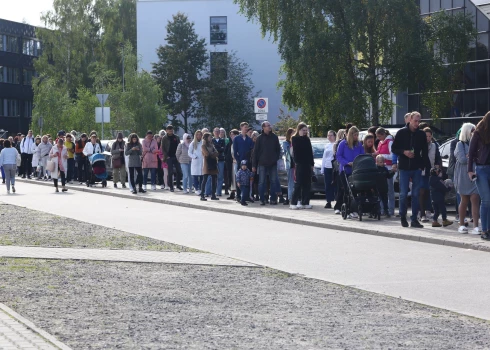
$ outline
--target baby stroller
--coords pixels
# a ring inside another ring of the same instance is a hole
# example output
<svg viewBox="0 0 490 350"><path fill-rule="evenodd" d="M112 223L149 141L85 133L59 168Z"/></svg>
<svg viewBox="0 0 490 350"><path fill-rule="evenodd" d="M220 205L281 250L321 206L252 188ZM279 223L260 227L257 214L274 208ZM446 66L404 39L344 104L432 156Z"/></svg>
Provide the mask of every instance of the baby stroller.
<svg viewBox="0 0 490 350"><path fill-rule="evenodd" d="M87 181L87 187L91 187L97 183L101 183L103 188L107 187L107 179L108 175L106 169L106 160L104 154L97 153L89 157L90 177Z"/></svg>
<svg viewBox="0 0 490 350"><path fill-rule="evenodd" d="M353 169L352 174L348 179L346 175L345 183L347 183L347 188L344 192L344 203L341 208L342 218L347 219L348 215L353 212L358 212L359 221L362 221L362 213L369 213L371 216L380 220L381 214L380 202L377 187L378 170L374 158L368 154L364 154L356 157L353 163Z"/></svg>

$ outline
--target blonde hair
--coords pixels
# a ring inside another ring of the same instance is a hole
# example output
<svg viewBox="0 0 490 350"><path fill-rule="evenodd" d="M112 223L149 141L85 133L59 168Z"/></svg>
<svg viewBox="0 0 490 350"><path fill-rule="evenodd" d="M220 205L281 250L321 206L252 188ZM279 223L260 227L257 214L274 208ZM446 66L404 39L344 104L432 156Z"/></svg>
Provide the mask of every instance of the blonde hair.
<svg viewBox="0 0 490 350"><path fill-rule="evenodd" d="M359 141L354 141L354 136L356 133L359 134L359 130L357 127L353 126L349 129L347 136L346 142L347 142L349 148L352 149L356 146L358 145Z"/></svg>
<svg viewBox="0 0 490 350"><path fill-rule="evenodd" d="M344 139L346 132L346 130L344 129L339 129L337 133L336 141L340 141Z"/></svg>
<svg viewBox="0 0 490 350"><path fill-rule="evenodd" d="M473 130L475 129L475 125L471 123L464 123L461 129L461 131L459 137L459 141L465 142L469 142L471 138L471 130Z"/></svg>
<svg viewBox="0 0 490 350"><path fill-rule="evenodd" d="M385 157L382 155L377 155L376 157L376 161L382 161L384 164L385 160Z"/></svg>
<svg viewBox="0 0 490 350"><path fill-rule="evenodd" d="M202 135L202 131L201 130L197 130L194 134L193 145L194 150L197 150L198 145L199 141L197 139L197 135L198 133Z"/></svg>

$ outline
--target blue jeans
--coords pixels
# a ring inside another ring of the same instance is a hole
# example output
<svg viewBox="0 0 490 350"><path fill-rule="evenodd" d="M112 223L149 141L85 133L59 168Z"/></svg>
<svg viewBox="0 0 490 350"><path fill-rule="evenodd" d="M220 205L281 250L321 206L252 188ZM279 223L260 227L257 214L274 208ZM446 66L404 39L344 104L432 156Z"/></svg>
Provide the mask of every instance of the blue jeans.
<svg viewBox="0 0 490 350"><path fill-rule="evenodd" d="M400 196L400 200L399 211L401 218L406 217L407 211L407 200L409 189L410 177L412 180L411 202L412 210L412 214L411 218L412 222L417 221L417 218L419 210L419 194L421 181L421 169L415 170L400 170L399 175Z"/></svg>
<svg viewBox="0 0 490 350"><path fill-rule="evenodd" d="M219 161L218 164L218 168L219 172L217 180L217 184L216 195L221 196L222 194L222 189L224 181L225 162L223 161Z"/></svg>
<svg viewBox="0 0 490 350"><path fill-rule="evenodd" d="M152 173L151 174L151 186L156 185L156 168L144 168L143 171L143 182L146 187L147 183L148 177L148 172Z"/></svg>
<svg viewBox="0 0 490 350"><path fill-rule="evenodd" d="M193 175L193 182L194 188L196 191L200 191L201 190L202 176L200 175Z"/></svg>
<svg viewBox="0 0 490 350"><path fill-rule="evenodd" d="M480 211L481 221L482 227L482 231L485 232L489 231L490 225L490 165L477 165L475 171L477 176L476 183L481 200Z"/></svg>
<svg viewBox="0 0 490 350"><path fill-rule="evenodd" d="M288 176L288 200L292 201L292 197L294 188L294 168L289 168L291 169L287 170Z"/></svg>
<svg viewBox="0 0 490 350"><path fill-rule="evenodd" d="M382 212L386 213L393 216L394 215L395 207L395 199L394 184L394 180L392 177L391 179L387 179L388 187L388 208L385 208L383 203L381 201L381 206Z"/></svg>
<svg viewBox="0 0 490 350"><path fill-rule="evenodd" d="M333 176L333 168L324 168L324 174L325 190L325 194L327 203L333 202L334 198L334 184L332 184Z"/></svg>
<svg viewBox="0 0 490 350"><path fill-rule="evenodd" d="M183 190L187 190L191 191L192 189L191 167L191 165L190 163L186 164L185 163L181 163L181 167L183 175L183 181L182 186Z"/></svg>
<svg viewBox="0 0 490 350"><path fill-rule="evenodd" d="M277 164L269 166L259 166L258 171L259 169L259 182L258 186L260 201L265 201L265 189L266 185L267 175L269 175L270 185L270 199L273 203L278 199L275 192L276 188L277 170Z"/></svg>
<svg viewBox="0 0 490 350"><path fill-rule="evenodd" d="M205 194L206 196L210 196L212 193L212 178L210 175L207 179L205 189ZM204 180L204 176L203 174L203 178Z"/></svg>

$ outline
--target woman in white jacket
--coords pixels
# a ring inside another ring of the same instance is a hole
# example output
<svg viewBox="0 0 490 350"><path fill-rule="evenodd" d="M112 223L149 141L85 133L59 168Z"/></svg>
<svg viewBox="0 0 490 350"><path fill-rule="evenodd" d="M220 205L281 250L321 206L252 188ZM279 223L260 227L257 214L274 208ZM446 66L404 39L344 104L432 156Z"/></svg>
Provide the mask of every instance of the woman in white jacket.
<svg viewBox="0 0 490 350"><path fill-rule="evenodd" d="M36 136L35 141L31 146L31 153L33 154L32 163L32 169L34 169L35 175L35 176L39 174L37 174L38 168L37 170L40 160L39 158L38 147L41 142L41 138Z"/></svg>
<svg viewBox="0 0 490 350"><path fill-rule="evenodd" d="M203 158L201 146L202 146L202 132L199 130L197 130L194 135L194 140L190 143L188 153L189 157L192 159L191 164L191 174L193 178L193 185L195 189L195 194L199 196L201 193L202 169L203 165Z"/></svg>
<svg viewBox="0 0 490 350"><path fill-rule="evenodd" d="M50 160L54 162L55 166L51 174L56 192L59 192L58 185L58 178L61 177L62 187L62 192L66 192L67 190L65 186L66 180L66 174L68 167L67 161L68 157L68 153L67 149L64 145L64 140L61 136L58 140L57 144L53 146L50 152L49 156Z"/></svg>

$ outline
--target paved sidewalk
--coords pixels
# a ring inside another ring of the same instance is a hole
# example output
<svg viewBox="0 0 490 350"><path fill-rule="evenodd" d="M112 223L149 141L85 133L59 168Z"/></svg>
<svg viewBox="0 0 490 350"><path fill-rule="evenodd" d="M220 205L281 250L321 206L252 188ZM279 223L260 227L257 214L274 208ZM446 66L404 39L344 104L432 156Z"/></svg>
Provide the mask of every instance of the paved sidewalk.
<svg viewBox="0 0 490 350"><path fill-rule="evenodd" d="M0 304L0 349L5 350L18 349L31 350L54 350L59 349L66 350L70 350L70 348L56 340L53 336L35 327L32 323L25 319L3 304Z"/></svg>
<svg viewBox="0 0 490 350"><path fill-rule="evenodd" d="M260 207L258 203L244 207L230 200L226 200L226 196L221 197L220 201L213 201L201 202L198 196L191 194L184 194L177 190L173 193L161 190L153 191L149 190L146 194L133 195L126 189L119 188L115 189L112 182L108 182L108 187L104 189L100 186L88 188L84 185L68 185L68 188L86 192L118 197L179 206L211 211L272 220L309 226L394 238L455 247L490 252L490 242L484 241L478 236L457 233L458 223L445 228L432 228L428 222L423 229L401 228L399 218L384 219L380 221L365 218L363 222L356 220L343 220L340 215L335 215L332 210L323 209L325 202L321 200L312 200L313 210L292 211L286 206L281 205ZM22 179L18 182L48 186L53 188L53 183ZM18 184L17 193L22 193L22 184Z"/></svg>
<svg viewBox="0 0 490 350"><path fill-rule="evenodd" d="M203 265L225 266L236 267L260 267L257 265L242 261L208 253L173 252L140 251L132 250L110 250L88 249L56 248L27 247L11 246L0 246L0 257L19 258L49 259L76 260L90 260L101 261L124 262L155 263L178 264Z"/></svg>

